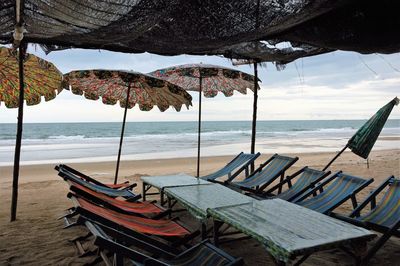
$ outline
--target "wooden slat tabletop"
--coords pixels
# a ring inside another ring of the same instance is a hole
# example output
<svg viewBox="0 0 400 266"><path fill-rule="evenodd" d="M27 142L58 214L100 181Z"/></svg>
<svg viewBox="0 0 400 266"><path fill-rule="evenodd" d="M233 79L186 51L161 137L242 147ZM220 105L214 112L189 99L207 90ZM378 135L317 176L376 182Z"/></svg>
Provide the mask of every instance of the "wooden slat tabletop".
<svg viewBox="0 0 400 266"><path fill-rule="evenodd" d="M346 243L357 241L366 241L372 239L375 235L370 231L330 217L314 211L280 199L270 199L272 200L254 201L247 204L225 207L208 209L208 214L212 217L231 225L246 234L256 239L265 245L269 253L277 259L281 261L287 261L299 255L312 253L319 250L328 249L341 246Z"/></svg>
<svg viewBox="0 0 400 266"><path fill-rule="evenodd" d="M145 183L160 189L163 189L167 187L184 186L190 185L205 184L211 184L211 183L205 180L195 178L195 177L185 174L178 174L176 175L154 176L143 176L142 175L141 180Z"/></svg>

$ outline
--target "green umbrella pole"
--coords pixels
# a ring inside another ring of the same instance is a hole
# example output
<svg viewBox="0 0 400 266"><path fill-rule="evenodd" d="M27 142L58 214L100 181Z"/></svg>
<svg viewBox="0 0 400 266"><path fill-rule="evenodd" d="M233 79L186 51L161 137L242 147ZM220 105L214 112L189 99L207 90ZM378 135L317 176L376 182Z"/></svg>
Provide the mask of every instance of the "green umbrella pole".
<svg viewBox="0 0 400 266"><path fill-rule="evenodd" d="M197 160L197 172L196 176L199 180L200 164L200 157L201 139L201 122L202 102L202 80L201 71L199 71L200 75L199 80L199 105L198 124L198 141Z"/></svg>
<svg viewBox="0 0 400 266"><path fill-rule="evenodd" d="M346 146L339 152L338 153L323 169L322 171L324 171L329 168L329 167L342 153L348 148L348 144L346 144Z"/></svg>
<svg viewBox="0 0 400 266"><path fill-rule="evenodd" d="M116 170L115 175L114 184L117 184L119 169L121 153L123 141L124 134L126 121L127 111L129 103L129 99L131 87L131 84L128 85L127 95L124 112L123 121L121 132L119 147L118 155L117 160Z"/></svg>
<svg viewBox="0 0 400 266"><path fill-rule="evenodd" d="M254 154L255 154L255 150L256 130L257 112L258 92L258 75L257 62L255 62L254 65L254 89L253 108L252 128L251 143L251 153ZM253 172L255 167L253 162L251 165L251 172Z"/></svg>
<svg viewBox="0 0 400 266"><path fill-rule="evenodd" d="M23 63L25 55L25 47L22 42L19 47L19 90L19 98L18 117L17 130L15 152L14 159L13 180L12 191L11 214L11 222L16 220L16 219L18 192L19 168L20 168L20 155L21 145L23 126L23 115L24 93L24 65Z"/></svg>

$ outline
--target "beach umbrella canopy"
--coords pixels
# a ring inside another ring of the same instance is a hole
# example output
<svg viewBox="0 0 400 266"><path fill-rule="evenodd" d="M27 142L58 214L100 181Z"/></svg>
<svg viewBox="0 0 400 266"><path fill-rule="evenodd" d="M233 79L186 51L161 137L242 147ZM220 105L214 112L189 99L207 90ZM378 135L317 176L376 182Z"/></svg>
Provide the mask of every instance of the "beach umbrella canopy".
<svg viewBox="0 0 400 266"><path fill-rule="evenodd" d="M27 105L35 105L41 102L42 95L46 101L53 100L62 89L62 74L53 64L38 57L32 54L26 54L24 57L24 99ZM19 105L19 73L18 54L16 50L11 49L4 47L0 47L0 105L2 101L7 108L17 108Z"/></svg>
<svg viewBox="0 0 400 266"><path fill-rule="evenodd" d="M181 110L182 105L186 105L187 109L191 104L192 97L183 89L176 85L164 80L145 74L131 71L113 70L80 70L70 72L64 75L65 84L69 87L74 94L81 95L90 100L97 100L101 97L104 104L114 105L119 101L121 107L125 108L123 121L114 183L116 183L118 178L119 165L124 132L125 126L127 109L133 108L137 104L142 111L149 111L156 105L162 113L172 105L177 112Z"/></svg>
<svg viewBox="0 0 400 266"><path fill-rule="evenodd" d="M150 75L164 79L189 91L199 91L199 107L198 130L197 169L197 177L199 177L200 165L200 144L201 122L201 98L202 92L206 98L215 97L220 91L227 97L233 96L235 90L243 94L247 94L247 89L257 92L254 88L259 89L258 84L258 79L251 75L240 71L224 67L214 65L202 64L185 64L157 70L149 73ZM255 135L255 128L253 126L252 143ZM252 153L253 149L253 143L252 146Z"/></svg>
<svg viewBox="0 0 400 266"><path fill-rule="evenodd" d="M365 159L369 156L371 150L377 139L389 116L394 106L399 104L399 100L396 96L394 99L380 109L358 130L348 142L348 146L352 151L352 152Z"/></svg>
<svg viewBox="0 0 400 266"><path fill-rule="evenodd" d="M240 71L215 65L201 64L185 64L157 70L149 73L150 75L164 79L189 91L202 91L205 97L209 98L214 97L221 91L224 95L224 96L229 97L233 95L235 90L245 95L248 89L254 90L254 76L248 74ZM199 82L200 74L202 79L202 84L201 89Z"/></svg>
<svg viewBox="0 0 400 266"><path fill-rule="evenodd" d="M361 157L367 159L373 147L389 116L394 106L399 104L399 100L396 96L394 99L387 104L381 108L352 136L346 145L327 165L323 170L325 170L343 153L345 149L350 148L352 152Z"/></svg>

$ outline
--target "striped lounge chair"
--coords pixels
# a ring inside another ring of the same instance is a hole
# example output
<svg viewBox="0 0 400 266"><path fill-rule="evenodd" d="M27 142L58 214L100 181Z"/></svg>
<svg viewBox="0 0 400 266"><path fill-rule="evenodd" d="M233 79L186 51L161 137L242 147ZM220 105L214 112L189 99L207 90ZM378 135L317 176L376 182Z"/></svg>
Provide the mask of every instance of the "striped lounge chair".
<svg viewBox="0 0 400 266"><path fill-rule="evenodd" d="M100 251L100 255L107 265L124 265L124 258L130 259L133 265L155 265L206 266L215 266L242 265L244 261L240 258L235 258L205 240L194 246L182 252L174 252L168 251L157 245L142 240L109 227L88 221L84 223L94 237L94 244L98 246ZM114 264L110 261L109 257L105 251L111 252L114 260ZM143 253L144 250L147 254Z"/></svg>
<svg viewBox="0 0 400 266"><path fill-rule="evenodd" d="M260 156L260 153L252 154L246 154L242 152L241 152L231 161L225 166L219 170L215 172L205 176L199 177L201 178L208 181L212 181L222 177L227 177L227 179L232 179L239 175L241 172L245 171L246 178L248 176L249 170L250 165Z"/></svg>
<svg viewBox="0 0 400 266"><path fill-rule="evenodd" d="M225 185L235 190L250 192L256 194L261 194L265 188L273 182L279 177L281 177L281 181L283 181L285 171L297 161L299 157L291 157L275 154L265 162L249 176L245 179L241 181L233 181L233 177L223 183Z"/></svg>
<svg viewBox="0 0 400 266"><path fill-rule="evenodd" d="M352 199L353 208L357 208L356 194L373 182L373 179L365 179L343 173L339 171L320 184L315 187L295 200L295 203L304 207L317 211L321 213L328 214L340 205L349 199ZM315 195L309 199L308 197L312 195Z"/></svg>
<svg viewBox="0 0 400 266"><path fill-rule="evenodd" d="M377 188L347 217L342 216L338 214L333 214L332 216L365 228L377 231L383 234L369 250L364 259L365 265L384 244L391 236L400 237L400 179L396 179L394 176L390 176ZM377 197L381 192L384 193L382 198L377 205ZM364 213L364 211L369 203L370 205L370 210Z"/></svg>
<svg viewBox="0 0 400 266"><path fill-rule="evenodd" d="M121 199L108 196L102 193L97 192L75 183L71 181L69 181L71 185L70 190L74 193L88 200L97 204L105 206L105 207L121 213L141 216L148 217L155 219L161 218L170 213L170 210L167 210L162 207L157 205L152 202L146 201L142 202L136 201L137 202L132 202Z"/></svg>
<svg viewBox="0 0 400 266"><path fill-rule="evenodd" d="M148 218L144 218L132 215L122 214L117 212L92 203L76 195L70 194L68 195L74 204L75 208L64 216L64 219L66 224L66 228L73 226L82 224L82 218L89 219L117 229L131 235L143 237L144 235L157 237L168 240L172 246L177 246L187 242L199 234L199 231L191 232L182 225L172 220L166 219L155 220ZM71 222L71 218L79 215L78 220Z"/></svg>
<svg viewBox="0 0 400 266"><path fill-rule="evenodd" d="M300 196L309 190L315 187L315 185L326 177L331 173L330 171L326 172L310 168L306 166L301 169L293 174L287 177L281 182L265 192L262 196L267 197L273 197L283 199L287 201L293 201ZM280 191L287 183L288 189L282 192ZM292 183L295 178L296 181L293 185Z"/></svg>
<svg viewBox="0 0 400 266"><path fill-rule="evenodd" d="M61 168L86 181L97 185L105 187L118 189L121 188L127 188L131 189L137 186L137 184L129 184L129 181L123 182L124 183L112 184L105 184L71 167L67 165L61 164L54 167L57 171Z"/></svg>
<svg viewBox="0 0 400 266"><path fill-rule="evenodd" d="M122 197L129 201L135 201L141 198L141 195L134 194L129 188L118 189L112 188L107 187L95 184L91 182L86 181L72 173L62 167L58 167L57 169L58 171L58 175L64 179L70 186L74 184L78 184L89 189L98 193L101 193L114 198L121 197Z"/></svg>

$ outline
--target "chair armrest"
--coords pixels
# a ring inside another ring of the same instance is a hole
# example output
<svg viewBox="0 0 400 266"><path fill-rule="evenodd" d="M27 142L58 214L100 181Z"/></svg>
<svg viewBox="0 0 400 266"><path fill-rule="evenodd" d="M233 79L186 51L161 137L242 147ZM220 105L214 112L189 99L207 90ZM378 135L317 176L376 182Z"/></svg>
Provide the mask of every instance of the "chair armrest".
<svg viewBox="0 0 400 266"><path fill-rule="evenodd" d="M294 202L300 202L304 200L311 195L317 193L317 191L320 191L325 186L333 180L340 174L343 172L341 171L339 171L333 175L323 182L322 182L318 184L312 189L305 193L300 197L295 200Z"/></svg>
<svg viewBox="0 0 400 266"><path fill-rule="evenodd" d="M394 176L390 176L378 187L370 193L370 195L360 204L350 213L349 217L359 217L361 212L371 201L375 201L376 200L376 196L390 183L390 180L394 178Z"/></svg>

